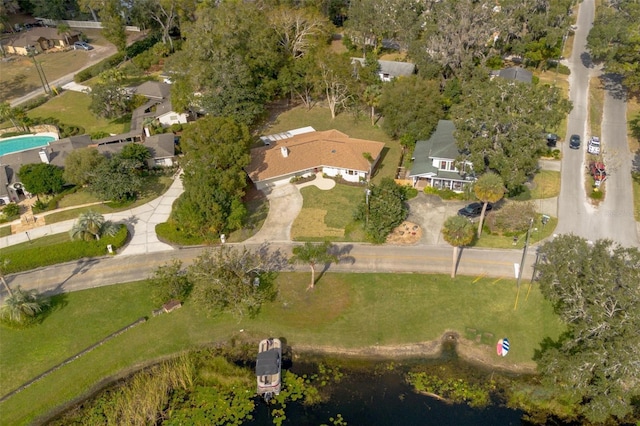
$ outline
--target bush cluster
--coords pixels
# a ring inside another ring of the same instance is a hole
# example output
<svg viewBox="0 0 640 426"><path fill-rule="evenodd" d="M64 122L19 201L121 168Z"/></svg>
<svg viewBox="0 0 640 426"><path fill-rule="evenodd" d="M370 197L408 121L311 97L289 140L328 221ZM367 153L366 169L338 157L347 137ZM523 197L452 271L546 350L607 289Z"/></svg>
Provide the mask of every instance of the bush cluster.
<svg viewBox="0 0 640 426"><path fill-rule="evenodd" d="M492 234L501 234L509 236L524 232L528 229L531 218L536 218L536 212L533 203L529 202L510 202L502 206L499 210L487 215L485 224L489 229Z"/></svg>
<svg viewBox="0 0 640 426"><path fill-rule="evenodd" d="M92 78L97 76L103 72L109 69L117 67L120 63L124 61L125 57L124 53L119 52L107 58L106 58L99 62L79 72L74 76L74 80L77 84L88 80Z"/></svg>
<svg viewBox="0 0 640 426"><path fill-rule="evenodd" d="M185 233L183 229L175 224L168 222L157 224L155 229L157 235L160 240L169 244L175 244L183 246L197 245L205 243L205 239L200 236L192 236Z"/></svg>
<svg viewBox="0 0 640 426"><path fill-rule="evenodd" d="M463 200L465 196L462 193L458 193L449 189L440 189L428 186L424 188L425 194L437 195L444 200Z"/></svg>
<svg viewBox="0 0 640 426"><path fill-rule="evenodd" d="M70 240L57 244L45 246L35 246L32 248L27 248L14 252L9 252L3 255L10 261L5 268L4 273L8 274L35 269L41 267L62 263L87 257L93 257L102 256L107 254L107 245L111 244L116 249L122 247L127 242L128 236L128 231L125 225L121 225L121 227L117 234L111 237L105 236L99 240L91 241Z"/></svg>

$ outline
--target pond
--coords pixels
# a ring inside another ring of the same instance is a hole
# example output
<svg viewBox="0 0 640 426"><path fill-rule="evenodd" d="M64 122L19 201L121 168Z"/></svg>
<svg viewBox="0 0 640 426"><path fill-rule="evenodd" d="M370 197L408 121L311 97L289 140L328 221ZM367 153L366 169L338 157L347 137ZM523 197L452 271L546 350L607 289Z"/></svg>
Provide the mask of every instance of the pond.
<svg viewBox="0 0 640 426"><path fill-rule="evenodd" d="M355 369L345 368L341 370L345 375L339 383L331 386L330 397L327 402L309 407L296 403L287 404L285 425L312 425L331 424L329 419L340 414L348 425L453 425L461 426L466 425L482 426L487 425L524 425L528 423L521 421L524 412L497 405L481 408L472 408L465 404L451 404L425 395L417 394L405 380L405 371L421 362L417 360L407 364L374 368L384 365L371 361ZM254 420L244 424L255 425L264 425L273 424L270 412L271 408L265 402L259 402L254 413ZM297 374L304 374L316 369L315 365L298 363L294 363L290 369ZM433 360L424 360L431 367L439 367Z"/></svg>

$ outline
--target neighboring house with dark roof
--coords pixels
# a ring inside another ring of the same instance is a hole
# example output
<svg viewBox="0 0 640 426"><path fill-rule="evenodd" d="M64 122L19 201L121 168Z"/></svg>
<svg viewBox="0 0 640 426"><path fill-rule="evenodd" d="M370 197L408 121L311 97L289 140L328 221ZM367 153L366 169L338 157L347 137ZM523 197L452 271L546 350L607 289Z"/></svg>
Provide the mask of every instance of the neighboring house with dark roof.
<svg viewBox="0 0 640 426"><path fill-rule="evenodd" d="M57 28L41 27L37 27L24 32L20 32L14 37L9 39L4 45L6 53L10 54L27 55L32 51L35 53L40 53L50 49L59 47L63 48L68 46L79 40L80 31L71 30L65 33L59 34Z"/></svg>
<svg viewBox="0 0 640 426"><path fill-rule="evenodd" d="M495 71L491 71L491 78L498 77L505 79L531 84L533 79L533 73L530 71L520 67L512 67L508 68Z"/></svg>
<svg viewBox="0 0 640 426"><path fill-rule="evenodd" d="M454 136L455 127L453 122L448 120L440 120L435 131L428 140L417 141L414 151L412 167L409 176L413 181L413 187L420 187L429 186L441 189L450 189L456 191L462 191L465 186L475 181L471 163L466 162L462 174L456 166L456 159L459 153Z"/></svg>
<svg viewBox="0 0 640 426"><path fill-rule="evenodd" d="M337 130L303 132L289 138L271 141L270 145L251 149L251 163L246 169L249 176L259 190L265 189L290 182L291 178L307 176L321 172L332 177L341 177L348 182L357 182L366 180L368 176L375 168L384 147L384 143L380 142L352 138ZM368 152L373 160L371 165L364 156Z"/></svg>
<svg viewBox="0 0 640 426"><path fill-rule="evenodd" d="M379 67L378 74L381 80L387 82L399 77L413 75L415 72L415 64L406 62L378 60ZM352 57L351 60L351 64L354 65L358 64L363 68L366 60L362 58ZM354 71L357 73L357 69Z"/></svg>
<svg viewBox="0 0 640 426"><path fill-rule="evenodd" d="M168 167L173 165L175 160L175 137L173 133L166 133L151 136L146 138L144 144L149 150L151 154L151 157L148 162L149 167Z"/></svg>
<svg viewBox="0 0 640 426"><path fill-rule="evenodd" d="M132 112L131 131L136 130L143 131L146 119L156 120L165 127L175 124L184 124L188 122L190 118L189 113L181 113L177 112L173 109L170 97L170 91L171 85L163 82L152 81L148 81L138 86L129 90L131 92L145 97L150 100Z"/></svg>

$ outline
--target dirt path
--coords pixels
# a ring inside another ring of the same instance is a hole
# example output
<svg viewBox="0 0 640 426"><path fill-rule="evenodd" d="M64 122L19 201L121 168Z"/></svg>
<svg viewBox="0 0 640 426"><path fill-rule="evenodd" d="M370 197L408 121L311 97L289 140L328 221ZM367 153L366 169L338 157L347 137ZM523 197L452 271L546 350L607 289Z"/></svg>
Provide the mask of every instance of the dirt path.
<svg viewBox="0 0 640 426"><path fill-rule="evenodd" d="M498 357L493 349L485 345L479 346L469 340L460 337L458 333L453 331L448 331L438 340L429 341L398 345L373 346L358 348L346 348L334 346L306 345L292 345L294 352L306 352L357 357L377 358L395 360L402 358L436 358L441 355L443 343L454 343L457 356L469 363L500 371L521 374L536 374L536 366L534 362L519 363L509 362L508 357Z"/></svg>

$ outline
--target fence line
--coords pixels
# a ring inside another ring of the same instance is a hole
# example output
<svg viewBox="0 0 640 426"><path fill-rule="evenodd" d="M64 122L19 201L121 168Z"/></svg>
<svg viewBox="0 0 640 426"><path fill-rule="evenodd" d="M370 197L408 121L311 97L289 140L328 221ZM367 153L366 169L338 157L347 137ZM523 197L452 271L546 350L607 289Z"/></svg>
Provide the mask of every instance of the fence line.
<svg viewBox="0 0 640 426"><path fill-rule="evenodd" d="M83 21L63 20L57 21L52 19L44 18L35 18L39 21L48 26L57 26L62 23L66 24L71 28L79 28L98 29L102 29L103 27L101 22L91 21ZM125 31L135 32L139 32L142 30L136 26L125 26Z"/></svg>

